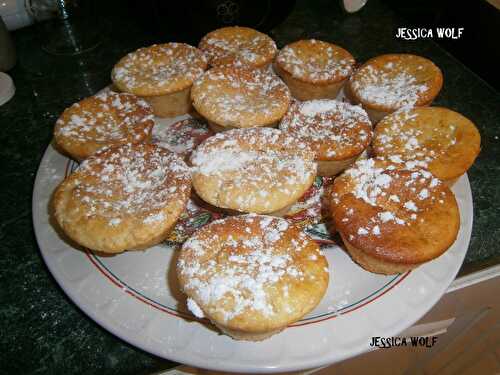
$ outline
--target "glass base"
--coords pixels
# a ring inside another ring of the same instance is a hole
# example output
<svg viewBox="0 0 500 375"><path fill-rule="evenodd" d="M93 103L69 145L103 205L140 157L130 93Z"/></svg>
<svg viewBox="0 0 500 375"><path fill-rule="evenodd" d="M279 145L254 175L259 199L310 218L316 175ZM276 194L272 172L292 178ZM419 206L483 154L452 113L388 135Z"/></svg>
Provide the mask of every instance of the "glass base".
<svg viewBox="0 0 500 375"><path fill-rule="evenodd" d="M48 40L42 44L42 49L49 54L70 56L82 54L95 48L101 43L101 28L96 25L84 24L77 19L55 19L46 22L46 33Z"/></svg>

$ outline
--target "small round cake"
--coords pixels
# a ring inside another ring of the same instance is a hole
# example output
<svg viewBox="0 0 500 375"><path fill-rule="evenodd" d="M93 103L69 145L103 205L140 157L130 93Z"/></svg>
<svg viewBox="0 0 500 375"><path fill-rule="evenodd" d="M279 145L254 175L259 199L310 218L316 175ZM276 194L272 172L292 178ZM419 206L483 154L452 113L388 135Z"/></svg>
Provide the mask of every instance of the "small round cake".
<svg viewBox="0 0 500 375"><path fill-rule="evenodd" d="M312 184L316 175L316 165L314 161L314 154L305 143L277 129L262 128L236 129L221 133L207 139L192 153L191 160L193 176L193 186L197 194L205 201L216 207L239 212L267 213L280 216L285 214L288 207L298 200Z"/></svg>
<svg viewBox="0 0 500 375"><path fill-rule="evenodd" d="M269 66L273 60L277 52L277 48L275 43L269 36L251 28L243 27L233 26L218 29L206 34L199 43L199 47L208 57L209 63L212 67L221 66L230 66L256 68L265 68Z"/></svg>
<svg viewBox="0 0 500 375"><path fill-rule="evenodd" d="M294 136L307 143L315 153L315 158L318 164L318 176L330 176L335 175L351 165L368 146L371 140L372 132L371 124L367 114L361 107L334 100L324 99L317 99L308 101L292 103L289 110L280 123L280 129Z"/></svg>
<svg viewBox="0 0 500 375"><path fill-rule="evenodd" d="M430 105L440 91L443 84L443 76L439 68L431 61L423 57L409 54L388 54L372 58L360 67L351 77L347 86L347 95L356 103L360 103L367 112L374 123L378 122L386 115L403 107L424 106Z"/></svg>
<svg viewBox="0 0 500 375"><path fill-rule="evenodd" d="M472 122L457 112L441 107L422 107L405 110L401 110L385 117L376 127L373 144L373 151L375 155L388 157L399 158L406 160L418 159L426 163L429 171L438 178L448 183L452 183L469 169L479 153L481 138L478 130Z"/></svg>
<svg viewBox="0 0 500 375"><path fill-rule="evenodd" d="M119 90L137 95L147 100L153 107L155 115L161 117L172 117L187 113L191 110L190 90L193 83L207 68L207 60L203 53L195 47L182 43L166 43L138 49L122 58L113 68L111 76L114 84Z"/></svg>
<svg viewBox="0 0 500 375"><path fill-rule="evenodd" d="M285 114L290 104L290 94L288 88L277 76L261 70L252 70L244 68L223 67L210 69L198 80L194 83L191 94L194 106L198 113L208 120L210 126L215 132L236 128L263 127L274 127Z"/></svg>
<svg viewBox="0 0 500 375"><path fill-rule="evenodd" d="M213 133L206 122L202 120L194 118L188 118L169 125L163 125L157 124L153 129L151 142L176 153L187 161L189 158L193 150L203 141L207 138L213 135Z"/></svg>
<svg viewBox="0 0 500 375"><path fill-rule="evenodd" d="M279 332L298 320L315 308L325 294L329 281L328 264L319 247L312 239L281 218L257 215L241 215L214 221L201 229L185 242L181 250L177 265L177 272L181 288L188 297L188 308L198 317L206 317L224 333L238 340L261 341Z"/></svg>
<svg viewBox="0 0 500 375"><path fill-rule="evenodd" d="M276 59L275 69L290 89L291 93L296 99L303 100L319 99L324 98L335 99L344 84L353 71L355 65L355 61L352 55L344 49L336 45L326 42L313 39L308 40L299 40L284 47L279 53Z"/></svg>
<svg viewBox="0 0 500 375"><path fill-rule="evenodd" d="M335 180L329 196L334 223L344 242L346 249L354 260L368 271L383 274L403 273L443 254L454 242L457 236L460 224L460 217L457 203L453 194L447 186L425 169L421 169L413 162L395 163L379 158L359 161Z"/></svg>
<svg viewBox="0 0 500 375"><path fill-rule="evenodd" d="M114 93L109 91L86 98L79 102L74 104L65 110L57 121L54 130L54 138L56 147L76 160L81 160L90 156L103 147L119 145L129 143L141 143L149 141L154 123L154 117L151 108L147 102L133 95L124 93Z"/></svg>
<svg viewBox="0 0 500 375"><path fill-rule="evenodd" d="M107 253L118 253L127 250L136 250L148 248L164 240L184 209L190 195L191 181L189 169L178 156L156 145L144 144L134 145L128 144L117 147L102 149L82 163L77 170L62 182L55 191L53 199L54 214L58 224L69 238L86 248Z"/></svg>

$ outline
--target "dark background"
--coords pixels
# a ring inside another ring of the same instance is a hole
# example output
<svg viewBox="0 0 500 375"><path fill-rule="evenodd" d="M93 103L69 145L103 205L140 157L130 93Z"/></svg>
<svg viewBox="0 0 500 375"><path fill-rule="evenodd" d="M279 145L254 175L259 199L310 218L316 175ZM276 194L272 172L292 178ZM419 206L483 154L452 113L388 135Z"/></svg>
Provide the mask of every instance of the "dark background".
<svg viewBox="0 0 500 375"><path fill-rule="evenodd" d="M490 84L500 91L500 11L485 0L466 1L446 0L418 0L414 1L384 0L393 10L408 22L402 27L464 27L464 33L459 40L433 38L436 42Z"/></svg>
<svg viewBox="0 0 500 375"><path fill-rule="evenodd" d="M409 1L393 0L382 0L404 20L399 27L424 27L428 28L443 27L464 27L464 33L459 40L439 39L435 36L433 40L461 61L500 92L500 11L485 0L467 1L445 0L413 0ZM142 27L154 37L163 38L167 35L174 39L195 45L206 32L225 25L234 25L249 26L264 31L268 31L283 21L295 5L295 1L257 0L252 1L236 0L203 0L173 1L153 0L137 1L129 0L127 8L138 20ZM331 0L331 7L342 13L340 0ZM177 17L170 17L173 13Z"/></svg>

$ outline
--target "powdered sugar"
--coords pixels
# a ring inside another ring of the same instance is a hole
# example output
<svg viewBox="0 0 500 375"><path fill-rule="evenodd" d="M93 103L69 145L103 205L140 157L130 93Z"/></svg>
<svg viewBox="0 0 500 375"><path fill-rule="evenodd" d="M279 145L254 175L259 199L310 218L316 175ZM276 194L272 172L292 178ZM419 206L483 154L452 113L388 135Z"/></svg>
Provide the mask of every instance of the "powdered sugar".
<svg viewBox="0 0 500 375"><path fill-rule="evenodd" d="M159 93L166 94L189 86L205 71L207 64L207 59L201 51L189 45L181 43L167 43L138 49L122 58L113 69L112 74L113 81L122 89L135 93L140 94L144 91L152 90Z"/></svg>
<svg viewBox="0 0 500 375"><path fill-rule="evenodd" d="M211 223L189 241L184 244L178 264L178 272L185 281L184 290L202 304L205 311L211 314L221 314L224 321L230 320L247 311L258 312L264 316L273 316L279 312L267 292L279 284L287 286L288 281L311 282L315 276L304 272L301 264L296 262L297 255L310 240L303 233L289 232L289 226L284 219L253 215L245 215ZM251 228L249 234L245 231L228 234L224 234L219 230L226 222L238 228ZM291 235L296 244L295 248L282 242ZM319 248L312 253L316 257L308 261L319 261ZM293 309L299 308L291 304L286 308ZM199 255L193 257L192 253ZM287 287L286 293L290 293Z"/></svg>
<svg viewBox="0 0 500 375"><path fill-rule="evenodd" d="M329 43L313 39L296 42L286 46L280 51L276 59L278 65L296 78L314 82L335 81L339 81L348 77L351 73L353 69L355 61L349 53L339 47Z"/></svg>
<svg viewBox="0 0 500 375"><path fill-rule="evenodd" d="M287 110L290 100L290 93L286 85L276 76L260 70L256 70L229 68L214 68L207 71L194 85L192 89L193 106L207 119L223 126L242 127L253 127L265 125L279 120Z"/></svg>
<svg viewBox="0 0 500 375"><path fill-rule="evenodd" d="M208 139L198 147L192 155L191 159L194 174L217 179L217 185L213 185L214 194L229 193L234 199L234 203L241 207L252 207L257 201L265 205L270 202L268 195L277 191L283 194L290 195L310 181L316 172L316 166L313 160L313 155L305 144L279 130L267 128L256 129L237 129L218 134Z"/></svg>
<svg viewBox="0 0 500 375"><path fill-rule="evenodd" d="M217 66L230 65L240 67L246 66L255 67L260 66L272 60L277 51L276 44L271 38L264 34L252 29L240 27L229 27L213 31L206 35L201 41L199 46L207 55L212 66Z"/></svg>
<svg viewBox="0 0 500 375"><path fill-rule="evenodd" d="M160 213L148 215L143 221L143 223L147 224L151 224L165 220L165 216L162 211Z"/></svg>
<svg viewBox="0 0 500 375"><path fill-rule="evenodd" d="M146 138L154 124L152 110L150 106L143 100L129 94L108 91L85 99L69 107L57 121L55 132L56 137L61 137L69 139L73 142L107 142L111 143L131 141L139 141Z"/></svg>
<svg viewBox="0 0 500 375"><path fill-rule="evenodd" d="M121 221L117 215L121 217L131 215L144 215L143 223L151 224L165 219L164 212L157 212L164 208L169 202L187 199L190 189L190 175L187 166L175 155L151 145L125 145L118 148L105 149L82 163L76 172L82 177L76 180L73 195L83 204L87 216L98 215L109 218L109 225L119 225ZM157 211L153 215L150 211Z"/></svg>
<svg viewBox="0 0 500 375"><path fill-rule="evenodd" d="M427 84L419 84L414 76L409 73L402 71L396 74L389 74L383 71L377 70L372 66L368 64L356 77L353 81L352 86L356 93L362 100L379 105L398 108L402 106L413 105L417 102L420 96L428 90Z"/></svg>
<svg viewBox="0 0 500 375"><path fill-rule="evenodd" d="M302 102L294 102L280 124L280 129L291 133L309 144L316 153L319 160L341 160L361 153L370 143L372 133L370 121L367 114L361 107L334 100L321 99Z"/></svg>
<svg viewBox="0 0 500 375"><path fill-rule="evenodd" d="M386 225L395 225L407 226L414 222L423 220L419 215L421 211L438 201L437 199L440 183L431 173L412 164L408 169L408 162L402 161L398 156L392 159L400 163L381 158L360 160L334 183L333 198L336 205L341 204L341 199L345 194L350 193L368 205L375 207L375 211L367 210L376 214L368 218L368 224L360 224L352 229L351 235L365 236L371 233L376 236L381 235ZM353 212L352 208L341 212L337 218L339 225L347 225ZM338 186L345 186L345 192Z"/></svg>
<svg viewBox="0 0 500 375"><path fill-rule="evenodd" d="M406 108L398 111L384 118L378 125L375 133L375 137L373 146L377 155L393 157L406 160L416 160L428 164L445 154L452 145L456 144L456 126L445 122L444 118L441 117L440 109L428 108L420 108L410 109Z"/></svg>
<svg viewBox="0 0 500 375"><path fill-rule="evenodd" d="M192 312L195 317L200 318L204 318L204 316L203 312L199 306L193 299L189 298L187 298L187 305L188 309Z"/></svg>
<svg viewBox="0 0 500 375"><path fill-rule="evenodd" d="M376 206L378 196L382 193L382 189L386 189L390 184L393 178L381 167L376 167L374 159L367 159L365 160L361 160L356 163L355 167L346 171L346 174L352 177L356 182L354 192L353 192L356 197L362 199L367 203Z"/></svg>
<svg viewBox="0 0 500 375"><path fill-rule="evenodd" d="M397 55L384 55L371 59L357 71L351 78L351 88L356 97L367 105L380 106L386 110L393 111L404 106L423 105L422 100L428 100L427 95L434 90L441 74L439 70L431 61L419 56L403 54Z"/></svg>

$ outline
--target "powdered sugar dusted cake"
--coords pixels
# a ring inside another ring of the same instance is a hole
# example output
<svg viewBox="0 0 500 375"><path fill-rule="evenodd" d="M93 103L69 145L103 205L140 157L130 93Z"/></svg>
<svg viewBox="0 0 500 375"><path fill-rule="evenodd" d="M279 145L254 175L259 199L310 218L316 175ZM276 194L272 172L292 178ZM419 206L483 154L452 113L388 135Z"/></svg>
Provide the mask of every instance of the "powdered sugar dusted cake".
<svg viewBox="0 0 500 375"><path fill-rule="evenodd" d="M124 57L114 66L111 76L114 83L120 90L133 93L142 96L151 96L168 94L191 86L194 80L201 76L206 69L207 61L203 53L194 47L183 43L165 43L142 48L128 54Z"/></svg>
<svg viewBox="0 0 500 375"><path fill-rule="evenodd" d="M351 164L370 144L372 133L371 123L366 113L361 107L334 100L320 99L301 102L294 102L280 124L280 129L289 133L307 143L316 154L315 158L318 162L320 175L334 175Z"/></svg>
<svg viewBox="0 0 500 375"><path fill-rule="evenodd" d="M190 89L193 83L207 68L207 60L204 54L196 48L184 43L165 43L142 48L128 54L117 63L112 70L111 77L116 87L122 91L132 93L148 100L154 109L155 115L162 117L172 117L186 113L191 109L190 96Z"/></svg>
<svg viewBox="0 0 500 375"><path fill-rule="evenodd" d="M251 214L226 218L212 222L197 232L183 244L177 265L177 271L181 288L188 296L188 307L196 317L206 317L225 333L237 339L248 340L262 340L280 331L290 324L298 320L310 311L318 304L325 292L328 284L328 265L317 244L305 234L281 218Z"/></svg>
<svg viewBox="0 0 500 375"><path fill-rule="evenodd" d="M128 143L141 143L149 140L154 123L152 109L148 103L134 95L123 93L116 93L108 91L86 98L79 102L74 104L65 110L57 121L54 131L54 139L59 148L76 160L81 160L90 156L100 149L106 146L115 146Z"/></svg>
<svg viewBox="0 0 500 375"><path fill-rule="evenodd" d="M256 68L265 68L272 62L277 52L277 48L275 43L269 36L251 28L243 27L233 26L219 29L212 31L203 37L199 44L199 48L207 54L210 66L230 66Z"/></svg>
<svg viewBox="0 0 500 375"><path fill-rule="evenodd" d="M442 87L443 79L440 69L428 59L419 56L407 54L390 54L378 56L369 60L356 71L351 78L348 85L349 94L356 103L360 103L371 116L372 120L377 122L385 115L403 107L424 106L430 104L438 94Z"/></svg>
<svg viewBox="0 0 500 375"><path fill-rule="evenodd" d="M352 55L344 49L334 44L323 41L312 39L307 40L299 40L284 47L279 53L276 59L275 68L277 72L289 87L294 97L300 100L305 100L327 98L334 99L343 85L354 70L355 61Z"/></svg>
<svg viewBox="0 0 500 375"><path fill-rule="evenodd" d="M437 177L446 181L451 181L462 175L472 165L480 150L480 134L472 122L458 113L442 107L421 107L410 109L403 109L385 117L376 127L373 145L373 150L376 155L389 157L396 157L406 160L416 159L425 163L426 167Z"/></svg>
<svg viewBox="0 0 500 375"><path fill-rule="evenodd" d="M198 113L208 120L214 130L219 131L234 128L247 128L252 127L275 126L287 111L291 100L289 91L285 84L276 76L264 71L230 67L224 67L210 69L198 80L194 83L191 94L194 106Z"/></svg>
<svg viewBox="0 0 500 375"><path fill-rule="evenodd" d="M269 213L281 210L298 200L313 183L316 173L316 167L313 154L305 143L277 129L265 128L253 128L251 129L236 129L221 133L209 138L194 151L191 157L193 168L193 187L202 199L217 207L244 212Z"/></svg>
<svg viewBox="0 0 500 375"><path fill-rule="evenodd" d="M447 186L425 169L416 161L404 161L394 157L388 159L380 158L361 160L334 181L330 196L331 212L336 226L352 258L369 271L386 274L391 274L404 272L441 255L453 244L458 233L460 222L460 217L455 197Z"/></svg>
<svg viewBox="0 0 500 375"><path fill-rule="evenodd" d="M191 178L188 167L178 156L158 146L146 144L127 144L119 147L103 149L84 161L79 168L59 185L55 193L53 202L55 217L59 225L70 238L81 245L93 250L114 253L126 250L147 248L164 240L186 205L191 189Z"/></svg>

